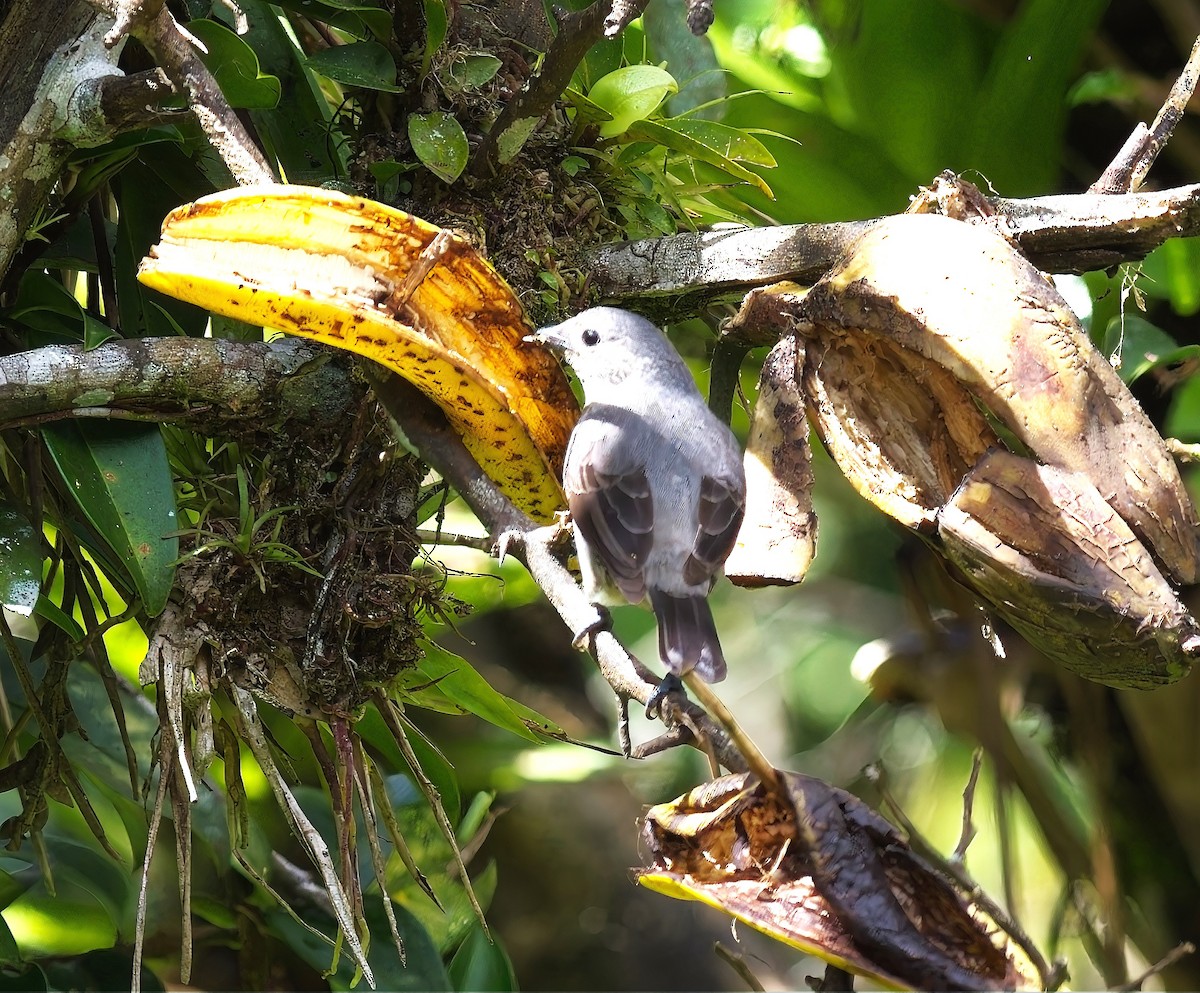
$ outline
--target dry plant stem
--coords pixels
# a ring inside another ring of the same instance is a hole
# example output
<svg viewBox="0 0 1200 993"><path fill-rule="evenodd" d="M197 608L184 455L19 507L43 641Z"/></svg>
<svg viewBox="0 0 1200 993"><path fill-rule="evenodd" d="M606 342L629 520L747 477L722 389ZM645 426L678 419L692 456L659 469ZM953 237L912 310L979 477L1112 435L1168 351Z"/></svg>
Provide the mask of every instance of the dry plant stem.
<svg viewBox="0 0 1200 993"><path fill-rule="evenodd" d="M375 765L371 764L368 769L372 792L396 850L411 878L417 883L439 910L444 910L427 878L418 866L402 834L384 782Z"/></svg>
<svg viewBox="0 0 1200 993"><path fill-rule="evenodd" d="M730 740L744 759L751 772L758 776L765 787L786 800L789 795L782 777L736 720L732 713L714 691L694 670L682 677L686 687L696 699L724 728Z"/></svg>
<svg viewBox="0 0 1200 993"><path fill-rule="evenodd" d="M379 839L378 822L374 800L367 778L366 770L370 761L360 741L354 743L354 754L352 768L353 780L363 818L374 874L379 884L381 897L392 938L402 965L406 965L406 955L404 942L399 932L390 895L387 890L386 860L383 854Z"/></svg>
<svg viewBox="0 0 1200 993"><path fill-rule="evenodd" d="M233 847L232 852L233 856L255 884L262 888L289 917L296 923L301 926L317 939L333 948L337 948L337 942L302 919L290 905L284 896L273 887L258 870L249 863L239 848Z"/></svg>
<svg viewBox="0 0 1200 993"><path fill-rule="evenodd" d="M713 949L717 956L727 963L741 979L749 990L761 993L765 988L747 964L744 955L734 952L727 948L718 941L714 943Z"/></svg>
<svg viewBox="0 0 1200 993"><path fill-rule="evenodd" d="M176 849L176 864L179 871L179 884L181 932L180 982L185 985L189 984L193 958L192 899L192 834L191 799L182 798L177 781L171 790L172 804L175 818L174 829Z"/></svg>
<svg viewBox="0 0 1200 993"><path fill-rule="evenodd" d="M94 6L113 17L116 23L104 40L111 49L126 34L133 35L146 47L176 89L185 95L209 141L225 163L238 185L274 182L275 178L268 163L222 95L219 87L162 0L92 0Z"/></svg>
<svg viewBox="0 0 1200 993"><path fill-rule="evenodd" d="M143 959L148 889L148 880L152 858L154 853L170 774L172 756L170 744L164 739L159 742L159 782L154 803L150 815L146 847L139 886L135 928L135 940L131 981L131 993L140 993L141 965Z"/></svg>
<svg viewBox="0 0 1200 993"><path fill-rule="evenodd" d="M997 904L972 878L961 863L946 858L929 843L908 817L887 788L885 775L881 767L872 764L866 771L867 778L876 785L884 802L901 828L907 836L910 846L935 867L953 879L972 901L987 913L995 922L1025 953L1036 970L1046 990L1056 990L1066 976L1065 962L1057 961L1050 966L1038 948L1012 916Z"/></svg>
<svg viewBox="0 0 1200 993"><path fill-rule="evenodd" d="M1200 38L1198 38L1182 71L1172 87L1166 100L1149 129L1140 121L1117 156L1100 177L1090 188L1088 192L1103 194L1133 192L1140 188L1149 170L1181 119L1200 79Z"/></svg>
<svg viewBox="0 0 1200 993"><path fill-rule="evenodd" d="M474 890L452 827L442 804L440 794L421 766L409 740L402 714L394 702L378 691L374 697L377 708L382 715L429 805L444 837L451 849L468 899L485 935L490 940L490 930Z"/></svg>
<svg viewBox="0 0 1200 993"><path fill-rule="evenodd" d="M305 845L330 899L332 912L356 964L373 989L374 981L355 923L357 915L351 907L346 893L334 869L327 844L310 822L279 772L270 751L253 696L241 687L231 686L230 691L235 705L241 739L248 745L271 788L278 806L284 814L294 835Z"/></svg>
<svg viewBox="0 0 1200 993"><path fill-rule="evenodd" d="M964 862L967 850L977 833L973 821L973 807L983 756L983 750L981 746L977 746L972 755L972 768L966 785L963 792L963 811L960 838L952 856L951 860L960 864Z"/></svg>
<svg viewBox="0 0 1200 993"><path fill-rule="evenodd" d="M1185 941L1176 946L1161 959L1137 977L1124 984L1112 988L1114 992L1121 991L1136 991L1141 989L1145 981L1162 972L1183 958L1196 952L1196 946L1191 942Z"/></svg>

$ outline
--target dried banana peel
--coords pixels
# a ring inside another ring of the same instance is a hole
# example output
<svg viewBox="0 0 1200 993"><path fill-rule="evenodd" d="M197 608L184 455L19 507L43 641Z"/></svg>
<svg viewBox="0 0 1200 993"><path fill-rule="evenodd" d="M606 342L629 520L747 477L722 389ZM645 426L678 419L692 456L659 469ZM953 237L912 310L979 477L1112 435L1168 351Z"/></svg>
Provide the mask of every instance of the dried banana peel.
<svg viewBox="0 0 1200 993"><path fill-rule="evenodd" d="M707 783L672 802L650 808L644 821L642 839L649 866L639 874L639 883L665 895L704 902L795 948L895 989L988 989L1040 988L1033 966L967 898L913 854L893 826L851 794L809 777L783 772L791 804L785 803L747 774L729 776Z"/></svg>
<svg viewBox="0 0 1200 993"><path fill-rule="evenodd" d="M744 460L747 483L747 506L735 547L725 564L725 575L738 586L757 586L798 583L804 578L815 552L817 521L812 502L813 475L805 401L796 376L797 363L804 360L796 338L788 335L773 348L764 361L760 375L758 399L752 417Z"/></svg>
<svg viewBox="0 0 1200 993"><path fill-rule="evenodd" d="M1084 677L1122 687L1153 688L1183 677L1200 651L1200 630L1139 540L1084 475L1037 464L1005 451L991 453L963 482L939 516L938 529L946 554L999 614L1035 646Z"/></svg>
<svg viewBox="0 0 1200 993"><path fill-rule="evenodd" d="M1199 521L1165 443L1108 362L1101 356L1050 281L994 230L930 214L890 217L869 228L842 262L810 290L800 307L800 316L821 336L873 334L885 338L947 370L1043 463L1086 475L1177 581L1193 584L1200 576Z"/></svg>
<svg viewBox="0 0 1200 993"><path fill-rule="evenodd" d="M566 505L559 482L567 440L580 411L560 365L547 351L521 341L528 330L519 300L490 266L466 241L410 215L368 200L328 190L294 186L264 186L223 191L174 210L164 221L162 237L139 267L139 280L149 287L223 315L330 344L373 360L413 382L441 407L477 461L514 503L539 522L549 522Z"/></svg>

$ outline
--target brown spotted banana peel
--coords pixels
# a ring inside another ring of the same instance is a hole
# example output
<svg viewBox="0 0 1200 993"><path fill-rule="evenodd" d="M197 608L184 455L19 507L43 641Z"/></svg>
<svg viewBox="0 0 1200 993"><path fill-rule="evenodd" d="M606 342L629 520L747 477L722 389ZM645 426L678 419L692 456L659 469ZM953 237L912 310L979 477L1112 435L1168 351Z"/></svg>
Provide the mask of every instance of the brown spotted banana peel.
<svg viewBox="0 0 1200 993"><path fill-rule="evenodd" d="M334 191L298 186L264 186L222 191L172 211L164 221L162 237L139 267L138 279L149 287L223 315L330 344L370 358L413 382L440 406L482 468L518 507L540 522L549 522L565 504L559 481L567 440L580 411L558 361L539 347L521 342L528 329L519 300L491 267L465 240L400 210Z"/></svg>
<svg viewBox="0 0 1200 993"><path fill-rule="evenodd" d="M1108 362L1099 353L1050 281L993 229L930 214L890 217L869 228L836 268L810 290L800 307L800 317L824 336L874 334L922 356L951 373L1043 463L1084 475L1157 557L1173 580L1193 584L1200 576L1197 515L1165 443Z"/></svg>
<svg viewBox="0 0 1200 993"><path fill-rule="evenodd" d="M1000 450L991 453L968 475L939 516L938 531L945 554L1002 616L1031 643L1085 678L1122 687L1153 688L1183 677L1200 653L1200 629L1127 524L1102 497L1085 474L1071 473Z"/></svg>

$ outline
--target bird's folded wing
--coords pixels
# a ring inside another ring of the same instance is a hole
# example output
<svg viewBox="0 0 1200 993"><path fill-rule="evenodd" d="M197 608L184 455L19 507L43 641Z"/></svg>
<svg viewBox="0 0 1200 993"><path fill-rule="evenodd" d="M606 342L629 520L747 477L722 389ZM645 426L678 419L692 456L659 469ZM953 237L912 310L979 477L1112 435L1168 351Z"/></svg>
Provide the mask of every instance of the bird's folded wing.
<svg viewBox="0 0 1200 993"><path fill-rule="evenodd" d="M616 424L597 418L584 418L573 433L565 471L564 484L573 521L591 550L626 598L633 603L641 602L646 592L643 569L653 543L653 501L644 466L631 463L623 454L630 448L616 444L618 432Z"/></svg>
<svg viewBox="0 0 1200 993"><path fill-rule="evenodd" d="M744 513L745 498L743 489L733 482L705 475L700 482L699 524L692 552L684 564L683 579L690 585L697 586L711 579L729 555L735 543Z"/></svg>

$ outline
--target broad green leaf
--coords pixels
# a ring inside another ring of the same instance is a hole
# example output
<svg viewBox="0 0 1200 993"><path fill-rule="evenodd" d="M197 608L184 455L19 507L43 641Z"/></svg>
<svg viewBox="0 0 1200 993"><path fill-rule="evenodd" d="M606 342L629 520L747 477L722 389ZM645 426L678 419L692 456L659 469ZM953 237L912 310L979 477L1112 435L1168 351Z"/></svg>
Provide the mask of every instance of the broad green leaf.
<svg viewBox="0 0 1200 993"><path fill-rule="evenodd" d="M1150 296L1168 299L1176 312L1184 316L1191 316L1200 310L1200 238L1170 239L1149 255L1141 265L1142 278L1137 284L1139 289Z"/></svg>
<svg viewBox="0 0 1200 993"><path fill-rule="evenodd" d="M498 72L502 64L500 59L490 54L472 53L466 55L462 60L452 63L449 70L449 75L455 86L461 89L471 89L478 88L492 79Z"/></svg>
<svg viewBox="0 0 1200 993"><path fill-rule="evenodd" d="M529 740L538 740L509 705L504 696L498 692L464 660L450 653L433 643L425 645L425 655L416 666L428 681L437 681L437 686L446 697L469 712L493 724Z"/></svg>
<svg viewBox="0 0 1200 993"><path fill-rule="evenodd" d="M347 45L328 48L314 54L307 59L307 65L328 78L347 85L388 92L400 92L400 87L395 85L396 65L389 51L382 44L372 41L362 41Z"/></svg>
<svg viewBox="0 0 1200 993"><path fill-rule="evenodd" d="M734 178L756 187L768 197L773 198L773 194L768 184L754 172L693 136L694 125L706 128L724 128L725 126L710 122L685 120L681 122L675 119L667 121L637 121L627 131L631 138L647 140L714 166ZM687 129L679 128L679 124L687 125Z"/></svg>
<svg viewBox="0 0 1200 993"><path fill-rule="evenodd" d="M458 991L497 991L503 993L519 989L511 961L498 939L489 940L478 925L469 933L451 961L448 971L453 988Z"/></svg>
<svg viewBox="0 0 1200 993"><path fill-rule="evenodd" d="M232 107L248 109L272 109L280 102L281 84L278 78L261 71L257 55L247 42L222 24L207 18L189 21L187 28L209 49L207 55L202 54L202 59L217 81L224 95Z"/></svg>
<svg viewBox="0 0 1200 993"><path fill-rule="evenodd" d="M414 151L420 161L444 182L453 183L461 174L466 165L469 153L469 147L466 135L460 123L451 115L440 111L427 114L413 114L409 116L407 130Z"/></svg>
<svg viewBox="0 0 1200 993"><path fill-rule="evenodd" d="M680 115L703 107L695 116L718 121L725 111L724 98L728 90L726 74L718 64L711 40L706 36L696 36L689 30L682 2L655 3L648 6L642 17L642 23L655 58L666 63L672 74L680 83L680 90L668 100L671 114Z"/></svg>
<svg viewBox="0 0 1200 993"><path fill-rule="evenodd" d="M278 77L287 96L272 110L250 112L252 120L270 156L277 162L283 181L316 184L346 174L346 144L334 139L331 126L332 111L315 74L305 63L305 58L285 13L265 0L245 0L240 4L249 19L250 29L244 39L254 48L263 71Z"/></svg>
<svg viewBox="0 0 1200 993"><path fill-rule="evenodd" d="M0 917L0 964L9 965L15 965L21 963L21 956L16 940L6 922ZM0 975L0 990L11 989L33 989L33 986L24 986L16 987L8 986L5 982L9 977ZM18 890L5 900L3 905L7 906L22 890Z"/></svg>
<svg viewBox="0 0 1200 993"><path fill-rule="evenodd" d="M613 71L597 81L587 95L590 101L612 116L612 120L601 124L600 131L601 137L611 137L625 132L635 122L644 120L657 109L667 95L678 91L678 84L671 74L658 66L646 65L630 65Z"/></svg>
<svg viewBox="0 0 1200 993"><path fill-rule="evenodd" d="M656 122L689 137L709 149L717 159L744 162L765 167L776 167L776 159L757 138L743 130L712 121L676 117ZM711 163L721 165L718 160Z"/></svg>
<svg viewBox="0 0 1200 993"><path fill-rule="evenodd" d="M42 429L46 445L69 493L82 512L121 560L151 617L164 609L173 581L179 540L163 536L178 530L173 483L159 426L109 421L96 422L83 420L49 425Z"/></svg>
<svg viewBox="0 0 1200 993"><path fill-rule="evenodd" d="M1200 355L1200 346L1192 345L1181 347L1171 336L1145 319L1135 315L1115 316L1107 325L1104 337L1104 354L1108 357L1120 357L1118 371L1125 383L1131 383L1151 369L1197 359Z"/></svg>
<svg viewBox="0 0 1200 993"><path fill-rule="evenodd" d="M32 877L21 879L6 871L0 870L0 911L11 904L14 900L28 889L32 883Z"/></svg>
<svg viewBox="0 0 1200 993"><path fill-rule="evenodd" d="M444 42L448 31L449 21L445 0L424 0L426 28L426 41L421 70L421 77L425 78L430 68L433 57Z"/></svg>
<svg viewBox="0 0 1200 993"><path fill-rule="evenodd" d="M56 626L70 637L72 641L81 641L85 635L80 625L57 604L45 596L40 596L35 607L35 613Z"/></svg>
<svg viewBox="0 0 1200 993"><path fill-rule="evenodd" d="M0 502L0 606L27 618L33 613L40 596L42 558L39 537L30 523L10 504Z"/></svg>

